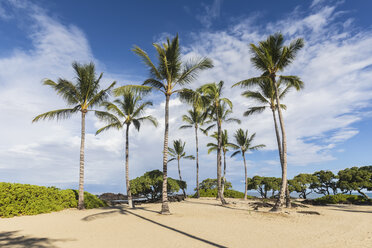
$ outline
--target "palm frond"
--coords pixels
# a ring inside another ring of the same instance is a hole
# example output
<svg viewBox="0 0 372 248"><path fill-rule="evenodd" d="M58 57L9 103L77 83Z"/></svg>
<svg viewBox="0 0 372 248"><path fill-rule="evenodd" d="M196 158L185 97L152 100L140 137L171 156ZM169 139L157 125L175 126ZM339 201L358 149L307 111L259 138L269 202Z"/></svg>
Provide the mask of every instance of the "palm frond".
<svg viewBox="0 0 372 248"><path fill-rule="evenodd" d="M70 117L72 117L70 116L78 111L79 111L80 106L76 106L75 108L63 109L55 110L44 113L37 116L32 120L32 122L36 122L40 120L44 120L49 119L49 120L56 119L58 120L62 119L66 119Z"/></svg>
<svg viewBox="0 0 372 248"><path fill-rule="evenodd" d="M156 79L161 80L163 79L160 73L149 57L147 53L137 46L136 46L131 50L140 57L144 63L150 70L151 75L155 77Z"/></svg>
<svg viewBox="0 0 372 248"><path fill-rule="evenodd" d="M208 69L213 67L213 63L210 59L206 58L204 58L197 60L193 59L189 61L185 64L184 68L178 80L179 85L184 85L189 83L196 79L198 73L202 70Z"/></svg>
<svg viewBox="0 0 372 248"><path fill-rule="evenodd" d="M247 116L258 113L261 113L268 107L264 106L260 106L258 107L252 107L248 109L248 110L243 113L244 116Z"/></svg>
<svg viewBox="0 0 372 248"><path fill-rule="evenodd" d="M96 135L100 134L101 132L106 131L111 129L115 129L119 130L123 127L122 123L118 122L115 122L111 123L101 128L96 131Z"/></svg>

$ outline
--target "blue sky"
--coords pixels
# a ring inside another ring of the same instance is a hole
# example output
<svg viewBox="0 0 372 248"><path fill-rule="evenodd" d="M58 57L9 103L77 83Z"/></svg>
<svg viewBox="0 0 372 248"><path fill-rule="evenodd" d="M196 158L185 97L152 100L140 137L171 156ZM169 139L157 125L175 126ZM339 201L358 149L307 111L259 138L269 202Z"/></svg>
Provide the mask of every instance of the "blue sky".
<svg viewBox="0 0 372 248"><path fill-rule="evenodd" d="M249 62L249 43L256 43L273 33L281 31L289 41L302 36L307 44L296 61L285 73L301 76L306 86L302 92L291 92L284 101L288 107L285 118L288 135L289 166L288 173L290 177L299 173L327 169L335 172L346 167L372 164L371 122L372 84L372 34L368 3L364 1L266 1L259 2L241 1L112 1L108 4L101 1L33 1L1 0L0 5L0 111L5 118L0 122L0 161L1 181L53 185L64 188L77 186L80 125L78 116L65 121L31 124L32 117L47 110L64 107L63 101L55 96L51 90L41 85L42 79L63 77L73 79L71 64L75 59L82 62L95 61L98 72L104 72L104 86L115 80L121 85L129 83L140 83L149 75L137 56L130 51L134 44L153 54L152 42L162 42L168 36L179 34L184 56L207 56L214 60L215 68L202 74L190 87L194 88L206 82L224 80L226 84L226 96L232 99L234 104L234 116L243 119L242 125L226 125L231 138L235 129L241 127L257 134L256 142L268 145L265 150L247 155L250 175L280 176L271 115L267 113L248 118L241 115L252 104L239 96L239 89L230 89L231 85L240 80L259 75ZM110 191L117 192L124 191L123 138L114 131L98 136L93 135L102 124L90 115L87 126L86 189L95 193ZM158 128L144 127L140 133L131 132L131 177L139 176L149 169L161 169L162 125ZM190 131L178 131L181 121L181 115L188 109L175 96L172 100L170 140L180 138L186 140L188 153L194 154L194 140ZM244 169L240 158L228 159L228 178L236 189L242 190ZM206 155L206 149L201 148L201 179L215 176L215 155ZM193 161L185 161L182 165L183 174L191 190L195 185L195 170ZM154 94L148 97L156 104L148 111L162 122L164 101L160 95ZM170 165L170 177L177 177L176 165ZM201 137L201 147L212 140L207 137Z"/></svg>

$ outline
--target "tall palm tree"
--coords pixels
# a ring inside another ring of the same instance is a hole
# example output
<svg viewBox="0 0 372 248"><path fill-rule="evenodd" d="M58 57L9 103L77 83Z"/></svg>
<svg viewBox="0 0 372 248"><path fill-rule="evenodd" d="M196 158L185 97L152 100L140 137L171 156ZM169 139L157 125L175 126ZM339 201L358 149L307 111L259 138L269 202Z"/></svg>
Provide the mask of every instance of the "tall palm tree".
<svg viewBox="0 0 372 248"><path fill-rule="evenodd" d="M222 194L224 193L224 189L226 181L226 153L230 150L227 148L232 148L233 146L232 144L228 142L228 134L226 128L222 133L222 149L223 153L224 167L222 179L222 187L221 185L222 190ZM214 138L215 138L217 142L217 144L213 143L209 143L208 142L207 147L209 147L208 152L209 155L212 151L217 151L218 147L218 134L217 132L213 132L215 133L210 136Z"/></svg>
<svg viewBox="0 0 372 248"><path fill-rule="evenodd" d="M207 114L199 109L195 106L194 105L192 110L188 110L188 115L183 115L182 118L183 122L185 122L188 124L180 126L180 129L194 128L195 132L196 152L196 180L197 198L201 197L200 196L199 189L199 157L198 136L198 130L200 130L205 134L207 134L208 130L212 127L205 129L200 128L206 123L207 115Z"/></svg>
<svg viewBox="0 0 372 248"><path fill-rule="evenodd" d="M241 154L243 158L244 163L245 175L245 187L244 200L247 200L247 185L248 187L247 178L247 168L245 156L245 153L249 151L257 150L261 148L265 147L265 145L261 144L260 145L252 146L252 142L254 139L256 134L255 133L250 136L248 134L248 129L244 132L242 129L238 129L235 134L234 136L236 143L237 144L233 144L235 150L237 150L230 156L233 157L237 155L237 154Z"/></svg>
<svg viewBox="0 0 372 248"><path fill-rule="evenodd" d="M233 86L239 85L245 87L253 86L265 81L269 81L275 90L275 98L276 106L280 106L279 82L293 87L297 90L302 89L304 84L298 76L288 76L278 75L278 72L282 71L293 62L299 50L303 48L304 44L304 40L300 38L293 41L287 46L284 45L284 38L282 34L278 33L268 37L267 40L259 42L258 46L251 44L251 50L253 55L251 61L256 68L262 72L261 76L248 79L237 83ZM287 187L287 152L286 135L283 116L282 113L281 108L275 108L278 114L281 131L281 142L280 147L282 151L281 155L282 173L282 181L280 193L278 200L272 210L273 211L279 211L284 203L284 198Z"/></svg>
<svg viewBox="0 0 372 248"><path fill-rule="evenodd" d="M147 53L137 46L134 47L133 51L139 56L140 56L150 73L150 78L144 81L143 86L135 85L124 86L116 89L115 93L118 94L127 87L138 89L136 90L150 91L154 89L165 95L165 126L164 135L163 158L163 175L162 198L162 203L161 214L170 214L168 203L167 190L167 178L168 146L169 118L169 103L170 97L174 94L180 93L182 89L178 88L188 84L195 80L200 71L213 67L212 61L208 58L192 59L187 62L182 62L179 44L178 34L171 42L167 37L167 42L163 44L153 44L157 52L158 64L156 67Z"/></svg>
<svg viewBox="0 0 372 248"><path fill-rule="evenodd" d="M97 114L99 118L108 122L109 124L97 130L96 135L104 131L111 129L115 129L120 130L125 127L125 137L126 141L125 152L125 160L126 182L127 195L128 199L128 204L130 208L134 207L132 198L129 175L129 130L131 123L139 131L142 122L147 121L151 122L156 128L158 124L156 118L150 115L144 116L144 112L147 106L152 106L152 102L148 101L144 102L143 103L141 94L131 89L127 89L121 92L122 98L115 99L113 103L109 102L103 102L102 104L108 112L101 112Z"/></svg>
<svg viewBox="0 0 372 248"><path fill-rule="evenodd" d="M76 74L76 82L75 84L65 79L59 78L57 83L49 79L44 80L43 84L52 87L66 102L70 108L60 109L47 112L39 115L34 118L32 122L36 122L40 120L50 119L65 119L80 111L81 113L81 135L80 158L79 196L78 205L78 209L84 209L84 157L85 135L85 118L87 113L92 111L98 114L102 111L93 110L93 108L99 105L108 98L108 93L114 86L116 82L114 82L107 88L103 90L100 90L100 81L103 75L102 72L98 78L97 78L94 64L92 63L82 65L76 62L73 62L72 66Z"/></svg>
<svg viewBox="0 0 372 248"><path fill-rule="evenodd" d="M185 150L184 152L185 144L187 144L180 139L178 140L174 140L173 143L173 148L169 147L168 150L169 156L170 154L171 159L168 160L168 163L174 160L177 160L178 164L178 170L180 181L184 181L182 179L180 165L180 160L183 159L188 159L195 160L195 157L191 155L186 155ZM186 198L186 195L185 188L182 188L183 193Z"/></svg>
<svg viewBox="0 0 372 248"><path fill-rule="evenodd" d="M224 104L231 110L233 106L231 101L227 98L222 97L224 82L220 81L219 83L211 83L205 84L200 87L195 91L187 89L183 90L180 94L181 100L191 103L201 108L205 109L210 117L210 119L216 122L218 136L217 159L217 182L218 190L217 199L220 199L222 204L227 204L222 193L221 180L221 160L222 138L222 112L223 108L220 106Z"/></svg>

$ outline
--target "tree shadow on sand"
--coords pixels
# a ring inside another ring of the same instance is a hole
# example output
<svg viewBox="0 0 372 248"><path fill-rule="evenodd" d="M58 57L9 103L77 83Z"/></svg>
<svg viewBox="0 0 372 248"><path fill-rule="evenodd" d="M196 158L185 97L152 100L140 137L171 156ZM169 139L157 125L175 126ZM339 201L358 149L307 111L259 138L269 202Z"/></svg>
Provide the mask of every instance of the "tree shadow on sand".
<svg viewBox="0 0 372 248"><path fill-rule="evenodd" d="M160 213L158 212L141 207L129 210L130 209L126 209L122 206L114 206L116 207L111 207L115 209L115 210L100 213L87 216L82 219L82 221L92 221L98 218L101 218L116 214L132 215L161 227L178 233L193 239L197 240L214 247L225 248L227 247L199 237L193 235L185 232L181 230L171 227L143 216L137 213L133 213L139 210L144 211L152 212L158 214Z"/></svg>
<svg viewBox="0 0 372 248"><path fill-rule="evenodd" d="M0 247L5 248L15 248L13 247L22 248L58 248L52 243L59 241L71 241L73 240L61 239L40 238L36 237L26 236L19 234L19 231L11 231L7 232L0 232Z"/></svg>

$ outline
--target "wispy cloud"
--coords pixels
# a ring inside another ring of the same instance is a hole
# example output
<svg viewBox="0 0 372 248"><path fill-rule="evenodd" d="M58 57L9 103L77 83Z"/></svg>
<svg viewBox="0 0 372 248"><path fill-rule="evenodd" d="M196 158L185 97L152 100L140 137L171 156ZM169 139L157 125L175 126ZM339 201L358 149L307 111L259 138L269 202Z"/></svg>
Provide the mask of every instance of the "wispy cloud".
<svg viewBox="0 0 372 248"><path fill-rule="evenodd" d="M212 25L214 20L218 18L219 17L221 12L221 8L223 0L213 0L213 4L209 5L202 3L203 9L202 13L198 14L196 17L201 23L201 24L207 28L210 28Z"/></svg>

